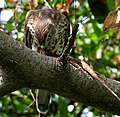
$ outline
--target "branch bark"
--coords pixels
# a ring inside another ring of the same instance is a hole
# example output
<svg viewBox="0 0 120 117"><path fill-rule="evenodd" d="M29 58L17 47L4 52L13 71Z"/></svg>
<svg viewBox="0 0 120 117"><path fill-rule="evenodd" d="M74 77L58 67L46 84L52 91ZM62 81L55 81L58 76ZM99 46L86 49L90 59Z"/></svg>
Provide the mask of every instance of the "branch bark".
<svg viewBox="0 0 120 117"><path fill-rule="evenodd" d="M112 112L116 114L120 115L120 103L103 85L97 81L93 80L91 76L82 69L78 69L73 66L68 62L67 62L63 64L59 62L57 58L45 56L46 55L41 55L33 51L11 38L1 31L0 32L0 84L0 97L1 97L7 94L24 87L45 89L51 92L68 98L75 101L81 102L87 105L92 106L105 111ZM120 82L104 77L106 76L99 75L99 77L117 94L120 98Z"/></svg>

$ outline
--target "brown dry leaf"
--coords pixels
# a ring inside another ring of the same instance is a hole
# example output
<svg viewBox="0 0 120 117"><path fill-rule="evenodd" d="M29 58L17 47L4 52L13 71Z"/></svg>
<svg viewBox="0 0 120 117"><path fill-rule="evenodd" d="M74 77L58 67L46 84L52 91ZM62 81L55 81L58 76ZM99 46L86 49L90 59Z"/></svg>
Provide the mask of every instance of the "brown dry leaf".
<svg viewBox="0 0 120 117"><path fill-rule="evenodd" d="M120 69L120 55L115 55L113 58L114 62L115 62L117 67Z"/></svg>
<svg viewBox="0 0 120 117"><path fill-rule="evenodd" d="M109 32L109 29L112 28L114 30L118 30L120 23L120 10L118 8L116 9L108 14L108 15L104 22L103 32L105 33Z"/></svg>

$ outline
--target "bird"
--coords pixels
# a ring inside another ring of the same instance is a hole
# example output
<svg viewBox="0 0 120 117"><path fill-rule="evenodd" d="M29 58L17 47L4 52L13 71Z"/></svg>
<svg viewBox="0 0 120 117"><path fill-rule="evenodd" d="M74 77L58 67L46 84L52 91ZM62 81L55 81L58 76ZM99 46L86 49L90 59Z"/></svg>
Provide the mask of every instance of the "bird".
<svg viewBox="0 0 120 117"><path fill-rule="evenodd" d="M24 41L25 45L34 51L40 53L38 54L43 54L47 56L58 57L60 57L62 54L69 40L70 32L70 22L68 16L68 12L63 9L59 10L53 9L49 9L45 8L43 9L31 10L27 12L25 20L25 26ZM43 114L47 112L50 104L50 92L47 91L42 89L37 89L36 94L36 107L38 111L38 112L43 113Z"/></svg>

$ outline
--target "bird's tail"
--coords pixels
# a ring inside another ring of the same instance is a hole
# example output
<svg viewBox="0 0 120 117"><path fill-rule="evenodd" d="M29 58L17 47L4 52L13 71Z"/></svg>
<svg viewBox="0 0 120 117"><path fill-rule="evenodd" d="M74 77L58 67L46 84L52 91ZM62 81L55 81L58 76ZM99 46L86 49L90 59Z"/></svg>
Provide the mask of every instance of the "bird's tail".
<svg viewBox="0 0 120 117"><path fill-rule="evenodd" d="M48 110L50 103L50 99L51 101L50 96L50 92L49 92L45 90L37 89L36 94L36 107L38 112L45 114Z"/></svg>

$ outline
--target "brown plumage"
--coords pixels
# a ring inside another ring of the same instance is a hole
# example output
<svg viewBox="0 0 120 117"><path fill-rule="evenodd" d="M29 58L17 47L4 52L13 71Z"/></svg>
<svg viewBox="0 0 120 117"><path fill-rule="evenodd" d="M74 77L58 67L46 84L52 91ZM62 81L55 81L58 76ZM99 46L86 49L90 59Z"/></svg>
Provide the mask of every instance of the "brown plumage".
<svg viewBox="0 0 120 117"><path fill-rule="evenodd" d="M70 24L67 16L67 12L63 10L59 11L60 10L48 9L41 9L37 10L31 10L27 13L25 23L25 38L24 43L25 41L26 46L39 53L44 54L49 56L60 57L63 52L63 51L67 44L69 35L70 35ZM50 99L50 93L44 90L39 89L37 90L36 99L36 103L37 109L38 111L43 113L47 111L49 105Z"/></svg>
<svg viewBox="0 0 120 117"><path fill-rule="evenodd" d="M60 56L62 53L67 43L70 31L70 26L69 21L66 15L67 14L66 11L62 11L50 9L42 9L38 10L32 10L28 12L26 16L25 27L25 35L28 36L28 32L30 38L26 38L26 42L25 40L26 46L32 48L33 45L40 54L41 50L43 55L44 54L51 56Z"/></svg>

